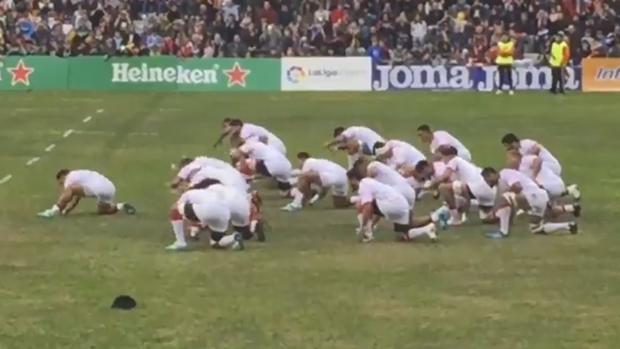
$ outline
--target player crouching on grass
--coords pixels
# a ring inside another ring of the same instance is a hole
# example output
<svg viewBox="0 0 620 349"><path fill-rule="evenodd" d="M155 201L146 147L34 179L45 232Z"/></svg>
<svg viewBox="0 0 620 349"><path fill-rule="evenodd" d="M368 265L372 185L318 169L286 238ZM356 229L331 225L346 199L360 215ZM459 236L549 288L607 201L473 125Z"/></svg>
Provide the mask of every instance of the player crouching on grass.
<svg viewBox="0 0 620 349"><path fill-rule="evenodd" d="M443 207L435 211L429 216L419 217L415 217L406 198L395 189L372 178L363 178L359 183L358 196L351 199L356 203L358 215L357 216L359 225L356 231L360 242L371 242L374 238L374 230L379 220L383 217L394 224L394 229L401 241L409 241L426 235L433 243L438 240L435 223L445 225L449 215L447 209Z"/></svg>
<svg viewBox="0 0 620 349"><path fill-rule="evenodd" d="M334 129L332 140L323 145L329 149L335 148L339 150L345 150L347 153L347 169L351 169L357 160L365 155L369 156L373 156L373 147L377 142L384 143L385 141L378 133L368 127L358 126L352 126L345 129L344 127L338 127Z"/></svg>
<svg viewBox="0 0 620 349"><path fill-rule="evenodd" d="M291 182L293 181L292 174L292 166L287 157L274 148L261 142L250 140L252 141L243 142L238 148L231 151L231 158L237 169L248 178L253 178L256 173L267 177L275 178L281 196L288 197L292 187Z"/></svg>
<svg viewBox="0 0 620 349"><path fill-rule="evenodd" d="M114 203L116 189L113 183L107 178L98 172L87 170L74 170L62 169L56 173L56 180L63 190L56 204L50 208L38 214L40 217L49 218L59 215L66 215L76 207L82 198L87 197L95 197L97 200L97 213L103 215L109 215L114 214L121 210L128 214L133 215L136 211L134 207L127 203Z"/></svg>
<svg viewBox="0 0 620 349"><path fill-rule="evenodd" d="M566 231L576 235L578 231L577 223L573 221L551 223L545 222L545 218L551 218L568 211L573 212L575 217L580 216L580 210L573 206L568 208L551 205L547 192L531 179L524 174L514 169L504 169L499 172L488 166L482 171L482 175L489 186L507 189L501 195L498 203L494 211L494 216L499 223L499 229L488 233L486 237L497 239L504 238L509 235L511 223L517 210L521 209L527 211L530 217L530 232L534 234L548 234L560 231Z"/></svg>
<svg viewBox="0 0 620 349"><path fill-rule="evenodd" d="M184 220L199 226L203 229L208 228L210 232L210 245L214 248L228 248L238 250L244 249L243 240L248 240L256 236L259 242L265 241L262 219L256 215L260 210L256 201L245 194L234 188L224 186L216 180L206 179L184 193L172 207L169 214L170 221L175 237L175 242L165 249L174 251L183 250L188 247L185 237ZM234 230L233 234L226 235L230 222Z"/></svg>
<svg viewBox="0 0 620 349"><path fill-rule="evenodd" d="M327 191L331 188L334 208L342 208L349 207L350 203L347 198L348 192L348 184L347 171L341 166L329 160L312 158L308 152L301 152L296 155L300 162L301 168L298 172L296 186L290 191L293 197L293 201L282 208L282 210L289 211L296 211L301 209L307 204L312 205L326 195Z"/></svg>

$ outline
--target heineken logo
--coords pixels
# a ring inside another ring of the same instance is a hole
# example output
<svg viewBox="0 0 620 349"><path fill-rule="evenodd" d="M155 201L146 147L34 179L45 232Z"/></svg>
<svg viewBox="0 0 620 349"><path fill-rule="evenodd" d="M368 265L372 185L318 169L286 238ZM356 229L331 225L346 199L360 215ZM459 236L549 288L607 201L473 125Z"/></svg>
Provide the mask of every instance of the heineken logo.
<svg viewBox="0 0 620 349"><path fill-rule="evenodd" d="M149 66L149 64L144 62L139 65L133 65L129 63L112 63L112 83L163 83L186 84L219 84L218 78L227 79L227 87L237 86L246 87L246 78L252 72L248 69L243 69L239 63L236 61L230 69L221 69L217 64L208 69L188 68L180 65L164 67L158 66Z"/></svg>

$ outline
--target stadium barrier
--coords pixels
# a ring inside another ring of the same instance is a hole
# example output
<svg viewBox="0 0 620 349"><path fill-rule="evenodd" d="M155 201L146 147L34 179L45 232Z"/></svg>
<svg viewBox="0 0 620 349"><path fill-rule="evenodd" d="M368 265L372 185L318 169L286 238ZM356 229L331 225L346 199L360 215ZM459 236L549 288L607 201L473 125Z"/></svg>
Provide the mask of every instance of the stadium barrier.
<svg viewBox="0 0 620 349"><path fill-rule="evenodd" d="M620 59L608 58L591 58L583 61L583 92L620 92Z"/></svg>
<svg viewBox="0 0 620 349"><path fill-rule="evenodd" d="M202 59L198 58L184 59L171 56L124 58L83 57L61 58L45 56L28 56L24 57L7 57L0 61L0 90L115 90L154 91L367 91L406 90L459 90L492 91L497 84L498 76L496 66L401 66L373 65L370 57L316 57L269 59ZM579 92L582 88L582 74L586 91L620 91L620 59L593 60L585 60L583 75L581 68L567 68L566 89ZM544 90L550 88L551 72L547 66L516 66L513 70L513 80L518 90Z"/></svg>
<svg viewBox="0 0 620 349"><path fill-rule="evenodd" d="M149 91L241 91L245 90L280 91L280 59L182 59L172 56L127 58L80 57L62 58L43 56L28 56L26 57L7 57L0 62L0 90L126 90Z"/></svg>

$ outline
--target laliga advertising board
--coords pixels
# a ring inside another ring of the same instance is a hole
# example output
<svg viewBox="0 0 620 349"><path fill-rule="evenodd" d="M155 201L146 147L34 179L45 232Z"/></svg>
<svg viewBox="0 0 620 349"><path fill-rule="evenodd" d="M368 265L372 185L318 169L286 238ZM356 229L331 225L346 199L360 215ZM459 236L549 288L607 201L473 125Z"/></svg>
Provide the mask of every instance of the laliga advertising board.
<svg viewBox="0 0 620 349"><path fill-rule="evenodd" d="M303 58L283 58L281 61L281 87L283 91L371 91L371 85L372 67L370 57L353 57L349 58L339 57L305 57Z"/></svg>

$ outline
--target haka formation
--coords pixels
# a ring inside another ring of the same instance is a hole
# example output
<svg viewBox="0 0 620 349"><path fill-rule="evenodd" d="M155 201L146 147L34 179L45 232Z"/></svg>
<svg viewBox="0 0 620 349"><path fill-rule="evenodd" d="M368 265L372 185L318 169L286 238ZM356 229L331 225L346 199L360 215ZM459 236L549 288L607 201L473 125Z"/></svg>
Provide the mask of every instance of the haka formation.
<svg viewBox="0 0 620 349"><path fill-rule="evenodd" d="M214 146L219 146L226 138L231 143L230 162L207 156L180 159L179 170L169 185L178 193L178 199L170 206L169 217L175 239L166 249L174 251L188 249L188 237L196 240L203 231L208 231L212 248L243 250L247 240L265 241L265 220L261 211L262 198L252 185L260 178L268 178L275 182L281 196L293 199L281 210L298 211L313 205L331 191L334 209L354 207L357 224L355 231L360 242L371 242L381 218L391 222L398 239L402 241L423 240L438 241L438 230L459 226L467 220L471 211L478 209L480 223L495 226L486 237L497 239L508 237L514 218L527 213L529 217L529 230L535 234L549 234L557 232L576 234L579 229L574 218L581 214L580 193L577 185L564 185L560 162L540 143L530 139L521 139L511 132L500 139L506 150L506 163L503 169L476 166L469 150L453 134L424 125L417 127L417 134L421 141L429 146L426 154L405 141L384 138L372 129L363 126L339 127L334 130L333 139L324 146L343 151L347 156L347 167L326 159L315 158L307 151L296 153L299 166L295 168L288 158L285 143L266 128L227 117L222 124L222 133ZM136 209L129 203L115 203L115 186L107 177L95 171L61 169L55 177L63 190L56 204L38 215L45 218L69 214L84 197L96 197L98 214L114 214L120 211L135 215ZM427 215L421 215L415 208L416 202L430 196L441 203Z"/></svg>

